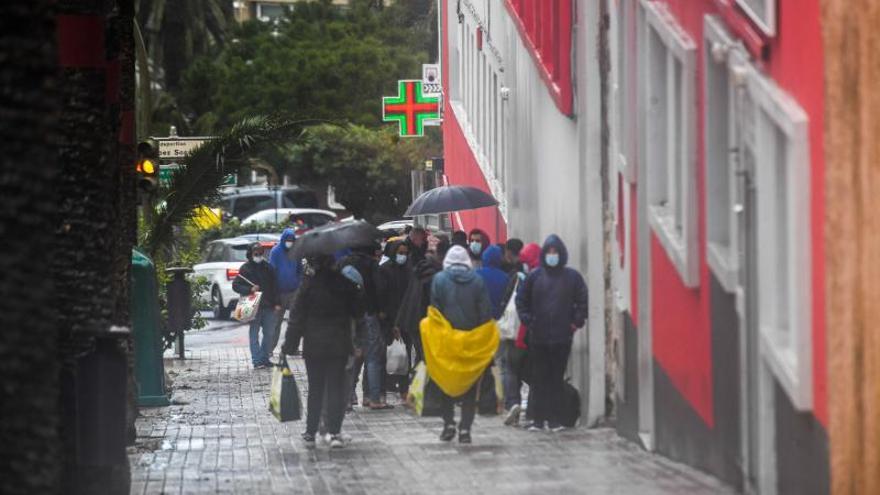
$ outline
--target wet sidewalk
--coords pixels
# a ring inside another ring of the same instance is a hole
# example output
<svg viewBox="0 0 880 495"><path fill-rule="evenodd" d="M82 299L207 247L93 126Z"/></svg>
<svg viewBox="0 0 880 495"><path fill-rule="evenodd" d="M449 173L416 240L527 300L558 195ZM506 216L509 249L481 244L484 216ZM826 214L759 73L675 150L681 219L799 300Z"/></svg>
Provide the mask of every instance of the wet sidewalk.
<svg viewBox="0 0 880 495"><path fill-rule="evenodd" d="M417 418L400 406L388 411L371 411L358 407L346 416L343 432L353 438L345 449L331 451L320 441L316 450L306 450L300 438L303 422L279 423L268 410L269 370L252 370L247 349L238 342L197 347L186 361L166 360L166 368L173 381L175 406L142 410L143 417L138 420L138 446L129 450L132 470L132 494L223 493L383 494L490 493L713 494L734 493L714 478L640 449L608 429L575 429L556 434L534 433L502 425L502 417L478 417L473 428L473 445L446 444L438 441L439 418ZM305 392L303 363L300 359L293 363L301 390Z"/></svg>

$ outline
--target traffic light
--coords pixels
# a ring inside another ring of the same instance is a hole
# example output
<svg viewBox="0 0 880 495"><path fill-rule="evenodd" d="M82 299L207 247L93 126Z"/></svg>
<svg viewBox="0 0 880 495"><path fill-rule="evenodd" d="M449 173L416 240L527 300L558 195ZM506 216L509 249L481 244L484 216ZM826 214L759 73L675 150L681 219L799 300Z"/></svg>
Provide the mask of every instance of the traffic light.
<svg viewBox="0 0 880 495"><path fill-rule="evenodd" d="M158 156L158 147L155 141L151 140L147 140L139 143L137 147L137 158L136 169L138 176L138 190L144 193L152 193L157 188L158 184L159 165Z"/></svg>

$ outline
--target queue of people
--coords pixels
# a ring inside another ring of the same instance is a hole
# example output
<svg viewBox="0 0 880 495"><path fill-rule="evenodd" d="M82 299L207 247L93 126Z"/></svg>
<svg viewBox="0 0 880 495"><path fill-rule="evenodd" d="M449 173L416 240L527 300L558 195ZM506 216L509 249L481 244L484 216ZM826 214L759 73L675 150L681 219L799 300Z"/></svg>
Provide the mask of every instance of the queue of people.
<svg viewBox="0 0 880 495"><path fill-rule="evenodd" d="M504 399L505 425L520 424L523 383L529 383L529 431L559 431L565 371L575 331L584 325L588 315L587 287L581 274L567 266L568 252L560 237L551 234L541 246L512 239L494 246L485 232L476 229L468 233L457 231L450 238L429 235L423 228L415 227L403 237L351 248L337 256L317 256L301 262L288 256L296 241L293 230L287 229L268 257L260 244L252 245L233 287L241 295L262 291L259 314L250 324L251 355L254 368L271 366L270 358L277 343L284 314L290 312L281 354L295 355L302 351L308 377L307 420L303 438L307 445L314 445L322 415L331 447L344 446L341 430L345 412L357 404L357 383L361 384L363 407L376 411L395 407L385 397L397 393L405 404L412 373L401 375L386 374L386 350L393 341L403 342L411 372L414 363L425 362L430 376L432 360L426 358L424 321L432 310L457 331L484 330L489 323L501 332L491 351L494 356L468 377L469 382L451 395L442 390L441 413L443 424L439 440L470 443L480 381L493 365L499 368ZM461 417L455 422L454 404L461 403Z"/></svg>

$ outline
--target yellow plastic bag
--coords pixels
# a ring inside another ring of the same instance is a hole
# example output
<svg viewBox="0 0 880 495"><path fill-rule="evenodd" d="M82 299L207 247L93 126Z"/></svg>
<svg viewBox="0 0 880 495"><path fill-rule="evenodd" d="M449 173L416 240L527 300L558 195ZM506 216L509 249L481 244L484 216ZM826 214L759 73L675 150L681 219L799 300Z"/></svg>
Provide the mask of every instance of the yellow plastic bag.
<svg viewBox="0 0 880 495"><path fill-rule="evenodd" d="M469 331L454 329L438 309L432 306L428 308L428 315L419 323L428 374L443 392L452 397L458 397L464 394L479 378L493 359L500 341L499 329L495 320L491 320Z"/></svg>

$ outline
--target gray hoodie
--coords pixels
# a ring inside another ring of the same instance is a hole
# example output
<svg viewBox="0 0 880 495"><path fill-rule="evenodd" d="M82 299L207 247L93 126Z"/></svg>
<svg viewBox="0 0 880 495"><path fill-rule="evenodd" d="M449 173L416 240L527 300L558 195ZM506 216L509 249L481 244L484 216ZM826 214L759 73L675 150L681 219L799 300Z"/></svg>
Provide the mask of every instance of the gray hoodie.
<svg viewBox="0 0 880 495"><path fill-rule="evenodd" d="M433 279L431 289L431 305L435 306L451 324L455 328L461 330L471 330L492 319L492 307L488 292L482 279L472 270L470 260L466 250L460 246L453 246L448 252L444 261L444 270L436 274Z"/></svg>

